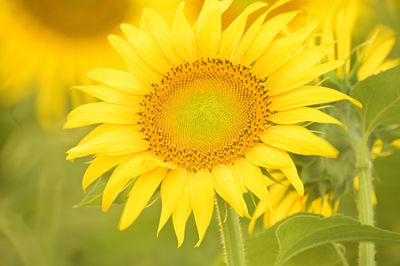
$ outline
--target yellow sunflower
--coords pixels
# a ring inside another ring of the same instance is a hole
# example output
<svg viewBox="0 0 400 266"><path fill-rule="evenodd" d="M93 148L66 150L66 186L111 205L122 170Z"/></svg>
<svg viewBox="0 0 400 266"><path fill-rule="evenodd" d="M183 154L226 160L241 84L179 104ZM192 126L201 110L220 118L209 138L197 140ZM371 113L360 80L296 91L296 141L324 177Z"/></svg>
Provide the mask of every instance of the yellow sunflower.
<svg viewBox="0 0 400 266"><path fill-rule="evenodd" d="M119 33L119 25L124 22L134 23L138 18L143 5L155 1L117 0L0 0L0 70L0 100L6 104L13 104L34 92L36 96L36 110L41 121L46 126L53 126L52 121L58 121L64 117L70 94L69 89L74 84L87 82L87 72L95 67L113 66L117 68L120 64L115 58L115 53L106 40L107 35L112 32ZM170 9L170 5L174 3L178 4L177 0L167 0L158 8L167 14Z"/></svg>
<svg viewBox="0 0 400 266"><path fill-rule="evenodd" d="M286 181L282 181L281 184L273 182L270 182L269 190L273 203L273 209L269 210L265 202L261 201L257 204L256 208L249 224L248 230L250 234L253 232L256 220L263 215L263 224L265 228L269 227L287 217L300 212L307 212L320 214L326 217L333 215L335 213L338 206L337 202L333 207L331 203L331 194L327 194L322 198L320 197L315 199L310 203L308 203L308 195L302 197L297 193L290 189L290 184ZM274 175L279 180L281 177Z"/></svg>
<svg viewBox="0 0 400 266"><path fill-rule="evenodd" d="M329 43L336 40L336 45L329 54L331 60L335 59L342 60L346 62L343 69L338 69L338 74L342 76L350 73L356 62L351 63L351 57L354 47L352 43L353 30L357 20L358 15L363 7L361 1L355 0L345 1L341 0L337 0L335 6L323 22L324 23L323 30L324 32L322 40L323 43ZM370 76L389 69L396 66L400 63L400 59L387 59L395 43L395 33L390 29L382 25L378 25L373 31L362 49L361 48L357 59L360 64L357 74L358 79L362 80Z"/></svg>
<svg viewBox="0 0 400 266"><path fill-rule="evenodd" d="M212 217L215 192L222 198L241 216L249 216L243 194L249 191L272 207L272 203L261 168L274 169L283 173L298 193L303 196L303 185L296 168L288 152L306 155L337 156L337 150L324 139L316 135L304 127L296 124L306 121L341 124L336 119L311 106L346 99L360 106L357 101L335 90L318 86L304 85L321 75L338 67L343 62L333 61L321 64L321 60L330 48L326 46L307 48L303 45L317 25L312 23L285 37L280 37L279 33L299 12L282 13L266 20L268 14L285 1L281 1L269 8L262 1L251 4L222 32L221 17L232 1L206 0L196 22L190 26L184 14L184 1L178 6L172 27L157 13L148 8L144 10L139 28L124 23L121 27L127 40L115 35L109 35L109 41L125 60L128 71L109 69L97 69L90 72L90 77L101 84L77 87L102 101L79 106L68 115L66 128L72 128L100 124L77 145L68 151L67 159L95 155L83 178L84 190L102 174L116 166L104 190L102 201L102 210L107 211L118 195L129 184L133 184L118 227L122 230L133 224L159 186L162 208L158 232L171 216L178 241L178 247L183 243L186 222L192 211L197 226L200 245ZM248 16L257 11L263 12L245 31Z"/></svg>

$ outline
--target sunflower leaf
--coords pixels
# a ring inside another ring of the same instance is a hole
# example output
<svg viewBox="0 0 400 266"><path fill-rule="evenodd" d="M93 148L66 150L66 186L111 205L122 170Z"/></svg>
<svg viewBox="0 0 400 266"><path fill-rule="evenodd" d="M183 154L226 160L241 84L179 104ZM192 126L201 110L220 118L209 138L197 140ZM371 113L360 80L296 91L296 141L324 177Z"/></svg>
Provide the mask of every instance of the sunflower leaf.
<svg viewBox="0 0 400 266"><path fill-rule="evenodd" d="M302 213L290 217L276 224L257 236L247 240L247 245L249 265L334 265L339 259L343 259L343 254L336 242L349 242L370 241L382 243L400 243L400 234L370 226L361 224L355 219L341 215L337 215L326 218L314 214ZM301 264L307 261L311 256L312 262ZM324 252L320 253L322 249Z"/></svg>
<svg viewBox="0 0 400 266"><path fill-rule="evenodd" d="M360 110L364 133L371 134L378 126L385 125L400 124L400 67L396 67L389 70L370 77L358 83L351 92L351 96L358 100L363 104L363 108Z"/></svg>

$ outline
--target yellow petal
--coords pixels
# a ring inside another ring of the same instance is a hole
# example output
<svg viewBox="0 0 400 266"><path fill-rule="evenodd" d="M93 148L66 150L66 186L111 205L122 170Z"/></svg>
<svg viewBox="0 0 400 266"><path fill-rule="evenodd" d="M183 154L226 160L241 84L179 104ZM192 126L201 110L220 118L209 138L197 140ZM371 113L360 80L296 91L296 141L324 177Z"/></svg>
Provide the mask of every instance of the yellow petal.
<svg viewBox="0 0 400 266"><path fill-rule="evenodd" d="M174 22L172 27L171 32L172 41L179 55L187 61L191 62L195 60L197 56L197 46L194 33L185 16L183 11L184 7L184 2L181 2L178 7Z"/></svg>
<svg viewBox="0 0 400 266"><path fill-rule="evenodd" d="M268 5L263 2L256 2L249 5L225 30L222 35L221 40L220 54L224 57L229 58L233 55L237 48L245 28L248 17L250 14Z"/></svg>
<svg viewBox="0 0 400 266"><path fill-rule="evenodd" d="M283 173L287 178L298 193L301 196L305 195L304 194L304 186L298 174L296 167L293 162L292 167L286 168L282 168L281 170Z"/></svg>
<svg viewBox="0 0 400 266"><path fill-rule="evenodd" d="M257 219L265 213L268 212L268 207L266 202L264 201L259 201L253 214L250 221L248 228L248 233L251 235L253 233L255 225Z"/></svg>
<svg viewBox="0 0 400 266"><path fill-rule="evenodd" d="M270 19L262 26L252 42L245 53L241 59L242 64L251 64L261 56L267 49L271 42L275 37L299 12L290 12L288 13L280 14Z"/></svg>
<svg viewBox="0 0 400 266"><path fill-rule="evenodd" d="M137 155L131 159L119 165L115 170L108 181L103 193L102 206L103 211L107 211L118 195L130 181L138 176L150 171L158 167L165 168L172 168L167 164L162 162L156 157L152 156L150 152L145 152Z"/></svg>
<svg viewBox="0 0 400 266"><path fill-rule="evenodd" d="M272 201L264 180L264 176L261 171L260 168L251 163L245 159L240 159L235 162L234 166L240 173L243 177L243 182L247 188L257 196L260 200L265 201L268 206L268 208L272 209Z"/></svg>
<svg viewBox="0 0 400 266"><path fill-rule="evenodd" d="M77 89L105 102L115 104L129 105L133 105L133 106L137 105L142 101L142 97L138 95L134 95L132 92L127 93L123 91L112 88L102 85L89 85L85 86L77 86L72 89ZM142 94L145 94L144 90Z"/></svg>
<svg viewBox="0 0 400 266"><path fill-rule="evenodd" d="M321 46L310 48L305 50L293 57L279 68L277 71L268 78L266 85L270 88L272 96L287 92L312 80L344 64L342 61L333 61L322 64L318 64L330 49L330 45Z"/></svg>
<svg viewBox="0 0 400 266"><path fill-rule="evenodd" d="M211 221L213 211L214 197L213 178L211 174L208 170L201 169L190 177L189 181L190 183L190 200L199 236L199 240L196 245L197 248L202 241L202 240Z"/></svg>
<svg viewBox="0 0 400 266"><path fill-rule="evenodd" d="M257 60L254 65L254 71L257 72L259 77L264 78L271 75L275 71L285 63L301 45L307 38L316 27L317 27L318 23L311 23L306 26L284 38L282 38L275 42L268 51Z"/></svg>
<svg viewBox="0 0 400 266"><path fill-rule="evenodd" d="M140 83L147 86L151 86L151 85L155 80L159 80L160 74L158 73L144 62L134 50L130 44L126 41L120 37L115 35L109 35L108 39L113 48L117 51L126 62L127 66L130 71Z"/></svg>
<svg viewBox="0 0 400 266"><path fill-rule="evenodd" d="M123 230L130 226L137 218L145 207L153 194L167 173L167 168L159 167L150 172L144 174L139 177L133 186L130 192L121 217L119 225L119 229Z"/></svg>
<svg viewBox="0 0 400 266"><path fill-rule="evenodd" d="M357 1L348 1L346 4L344 9L338 12L337 16L336 25L337 52L337 59L342 60L349 60L350 58L352 46L351 44L352 34L354 27L355 22L358 14ZM349 73L350 69L350 64L346 64L346 73ZM341 74L341 72L338 73Z"/></svg>
<svg viewBox="0 0 400 266"><path fill-rule="evenodd" d="M115 129L118 129L122 126L118 125L106 124L102 124L96 127L91 131L79 142L77 146L81 145L98 136L104 133Z"/></svg>
<svg viewBox="0 0 400 266"><path fill-rule="evenodd" d="M234 179L235 184L242 195L245 193L249 192L243 182L244 178L241 174L233 165L228 165L230 166L227 166L230 172L231 172ZM247 205L243 197L241 195L240 197L241 207L243 211L243 216L249 218L250 218L250 214L249 216Z"/></svg>
<svg viewBox="0 0 400 266"><path fill-rule="evenodd" d="M126 37L136 53L151 67L155 70L162 75L166 74L172 66L168 60L165 57L154 40L149 36L145 33L139 29L131 25L127 24L122 24L121 28Z"/></svg>
<svg viewBox="0 0 400 266"><path fill-rule="evenodd" d="M275 95L287 92L295 88L310 82L324 74L336 69L343 65L343 61L330 61L330 62L318 65L311 68L295 74L294 73L290 74L287 73L280 78L287 79L275 87L271 87L271 95ZM274 86L270 84L266 86Z"/></svg>
<svg viewBox="0 0 400 266"><path fill-rule="evenodd" d="M64 128L73 128L85 126L95 124L101 123L120 124L135 124L139 120L139 116L137 113L139 110L139 105L137 104L136 106L132 105L129 106L112 104L103 102L99 102L95 103L91 103L79 106L72 111L70 113L67 117L67 121L64 125Z"/></svg>
<svg viewBox="0 0 400 266"><path fill-rule="evenodd" d="M111 156L117 156L121 155L130 154L137 152L143 151L148 149L148 142L144 140L142 135L138 133L136 128L126 127L117 127L112 130L102 133L94 137L82 144L76 146L67 151L68 155L68 160L93 154L101 154Z"/></svg>
<svg viewBox="0 0 400 266"><path fill-rule="evenodd" d="M390 53L394 45L396 40L394 31L383 26L376 26L378 27L374 30L372 38L370 38L370 45L366 49L366 53L362 63L359 70L358 75L359 79L362 80L376 73L377 71L386 59Z"/></svg>
<svg viewBox="0 0 400 266"><path fill-rule="evenodd" d="M267 15L272 11L282 5L290 1L291 0L280 0L273 4L269 9L256 19L256 20L249 28L241 39L237 49L234 51L232 59L235 63L240 63L243 56L253 41L262 26Z"/></svg>
<svg viewBox="0 0 400 266"><path fill-rule="evenodd" d="M227 166L223 165L219 165L212 169L212 173L214 181L214 186L216 191L227 203L231 205L234 210L238 213L238 215L242 217L245 213L242 203L243 197L240 188L240 184L238 184L238 181Z"/></svg>
<svg viewBox="0 0 400 266"><path fill-rule="evenodd" d="M285 94L274 97L272 97L271 102L269 108L274 111L281 111L295 108L300 107L332 102L342 100L348 100L358 107L362 107L361 103L347 95L336 90L328 88L317 86L302 86Z"/></svg>
<svg viewBox="0 0 400 266"><path fill-rule="evenodd" d="M397 66L400 64L400 59L390 59L388 60L387 60L378 67L376 69L373 74L379 74L381 72L388 70Z"/></svg>
<svg viewBox="0 0 400 266"><path fill-rule="evenodd" d="M220 41L221 35L221 11L217 0L205 0L201 11L195 27L195 33L200 55L200 56L205 57L215 57L219 48Z"/></svg>
<svg viewBox="0 0 400 266"><path fill-rule="evenodd" d="M390 143L392 144L390 145L394 145L393 146L400 149L400 139L396 139Z"/></svg>
<svg viewBox="0 0 400 266"><path fill-rule="evenodd" d="M342 123L333 117L317 109L314 108L302 107L297 108L285 111L282 111L275 113L269 117L269 120L277 124L295 124L304 122L308 121L321 123L336 124L345 128L346 128Z"/></svg>
<svg viewBox="0 0 400 266"><path fill-rule="evenodd" d="M190 189L189 182L186 182L185 188L183 190L182 194L181 194L176 206L175 210L173 211L172 216L173 224L178 243L178 247L179 247L183 244L184 238L186 223L190 215L192 208L190 202Z"/></svg>
<svg viewBox="0 0 400 266"><path fill-rule="evenodd" d="M141 20L140 26L142 30L153 37L157 42L159 47L163 52L165 56L169 59L169 61L175 65L179 65L183 62L182 58L179 56L176 50L171 41L171 32L170 28L168 24L158 13L153 10L149 8L145 8L142 15Z"/></svg>
<svg viewBox="0 0 400 266"><path fill-rule="evenodd" d="M264 144L258 144L250 150L245 154L246 159L256 165L268 168L277 169L288 167L291 165L291 158L286 152Z"/></svg>
<svg viewBox="0 0 400 266"><path fill-rule="evenodd" d="M183 190L185 186L187 179L187 170L183 168L178 168L175 170L170 171L166 177L162 182L160 192L161 196L162 206L161 214L158 228L157 233L158 234L168 220L176 206L179 198L180 198Z"/></svg>
<svg viewBox="0 0 400 266"><path fill-rule="evenodd" d="M149 89L145 87L136 80L135 76L128 72L123 71L119 70L109 69L95 69L90 71L88 75L92 79L100 82L110 87L118 89L128 93L137 94L143 94L148 93Z"/></svg>
<svg viewBox="0 0 400 266"><path fill-rule="evenodd" d="M298 154L307 155L316 155L329 157L334 158L337 156L338 152L329 142L322 138L313 134L307 129L303 127L295 125L276 125L268 128L260 137L263 142L268 145L294 153Z"/></svg>
<svg viewBox="0 0 400 266"><path fill-rule="evenodd" d="M102 175L109 170L123 161L130 157L131 156L110 156L98 155L90 164L85 172L82 182L82 187L85 192L87 188L90 185Z"/></svg>
<svg viewBox="0 0 400 266"><path fill-rule="evenodd" d="M218 1L219 6L221 14L223 14L231 5L233 1L234 0L221 0L223 1Z"/></svg>

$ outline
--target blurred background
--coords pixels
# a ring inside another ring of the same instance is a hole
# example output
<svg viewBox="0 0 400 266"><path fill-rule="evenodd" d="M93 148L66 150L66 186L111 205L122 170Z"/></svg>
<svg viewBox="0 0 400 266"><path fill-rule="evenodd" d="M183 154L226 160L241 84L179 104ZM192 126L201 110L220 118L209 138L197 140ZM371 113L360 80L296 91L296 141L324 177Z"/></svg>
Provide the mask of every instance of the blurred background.
<svg viewBox="0 0 400 266"><path fill-rule="evenodd" d="M144 211L135 224L125 231L121 232L117 228L122 206L114 205L109 212L104 214L99 207L89 207L73 208L85 195L81 188L81 179L86 168L85 160L78 160L72 163L65 160L65 152L76 143L88 130L62 130L59 126L46 131L42 124L35 113L37 102L33 93L27 96L14 105L1 105L0 110L0 266L11 266L48 266L133 265L145 266L160 265L213 265L222 259L219 234L215 217L200 248L194 248L197 237L192 217L189 221L185 242L181 248L176 249L176 242L170 221L157 238L156 233L161 206L159 202ZM376 192L379 204L376 209L377 226L395 231L400 232L399 194L400 188L400 150L389 156L376 159ZM400 33L400 0L369 0L365 2L366 7L360 17L362 27L356 27L355 42L361 42L376 23L383 23ZM394 266L400 264L400 245L378 246L377 259L380 265ZM226 15L231 17L252 1L236 0ZM339 211L354 216L354 204L350 197L343 201ZM189 0L187 12L193 15L201 6L202 0ZM352 262L356 261L357 245L347 245L347 254ZM400 45L397 41L391 57L400 57ZM132 1L137 3L137 14L141 14L141 9L144 4L139 1ZM24 85L34 91L38 83L32 82ZM173 10L179 1L172 1L169 5ZM164 10L168 19L172 18L173 13ZM8 2L0 0L0 9ZM1 53L5 50L0 49L0 58L7 56ZM40 0L31 2L38 4ZM137 18L132 20L138 22Z"/></svg>

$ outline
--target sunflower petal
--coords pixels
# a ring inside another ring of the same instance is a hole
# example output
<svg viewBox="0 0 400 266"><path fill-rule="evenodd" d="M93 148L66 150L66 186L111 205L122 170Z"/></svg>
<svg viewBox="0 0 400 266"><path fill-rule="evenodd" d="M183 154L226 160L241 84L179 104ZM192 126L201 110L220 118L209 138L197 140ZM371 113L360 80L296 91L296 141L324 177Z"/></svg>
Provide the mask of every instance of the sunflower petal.
<svg viewBox="0 0 400 266"><path fill-rule="evenodd" d="M195 33L197 42L199 49L200 55L203 57L215 57L219 48L220 41L221 35L221 11L217 0L205 0L201 11L195 27Z"/></svg>
<svg viewBox="0 0 400 266"><path fill-rule="evenodd" d="M158 47L162 50L164 55L169 59L169 61L175 65L179 65L183 62L182 58L179 56L176 50L171 41L171 32L170 28L168 24L158 13L153 10L149 8L145 8L142 15L140 25L141 29L145 32L150 35L155 39L158 44Z"/></svg>
<svg viewBox="0 0 400 266"><path fill-rule="evenodd" d="M286 177L290 182L295 189L301 197L304 195L304 186L298 174L296 167L293 162L292 167L286 168L282 168L281 170Z"/></svg>
<svg viewBox="0 0 400 266"><path fill-rule="evenodd" d="M128 106L112 104L103 102L99 102L95 103L91 103L79 106L72 111L70 113L67 117L67 121L64 125L64 128L72 128L81 127L89 125L101 123L120 124L135 124L139 120L139 116L137 113L139 110L139 105L137 104L136 106L132 105Z"/></svg>
<svg viewBox="0 0 400 266"><path fill-rule="evenodd" d="M190 62L194 60L197 56L197 46L194 33L185 16L183 11L185 2L181 2L177 9L177 12L173 24L171 32L172 41L179 55L187 61Z"/></svg>
<svg viewBox="0 0 400 266"><path fill-rule="evenodd" d="M93 154L101 154L111 156L116 156L130 154L143 151L148 149L148 142L144 140L142 135L138 133L136 128L126 127L117 127L112 130L107 131L98 135L83 143L74 147L67 151L68 156L67 158L68 160Z"/></svg>
<svg viewBox="0 0 400 266"><path fill-rule="evenodd" d="M91 79L100 82L110 87L122 90L122 91L135 94L136 93L140 94L144 94L148 92L148 89L144 88L135 78L131 73L124 71L112 69L95 69L91 71L88 74Z"/></svg>
<svg viewBox="0 0 400 266"><path fill-rule="evenodd" d="M278 125L269 127L260 137L263 142L268 145L291 152L298 154L307 155L316 155L329 157L334 158L337 156L338 152L329 142L322 138L313 134L307 129L303 127L295 125Z"/></svg>
<svg viewBox="0 0 400 266"><path fill-rule="evenodd" d="M172 65L169 62L165 57L154 40L149 36L145 33L139 29L131 25L127 24L122 24L121 28L123 32L126 36L129 42L138 55L151 67L155 69L159 73L163 75L168 71L169 71Z"/></svg>
<svg viewBox="0 0 400 266"><path fill-rule="evenodd" d="M305 107L301 107L285 111L282 111L275 113L269 117L270 121L277 124L295 124L304 122L308 121L322 123L332 124L336 124L345 128L347 128L342 123L333 117L317 109Z"/></svg>
<svg viewBox="0 0 400 266"><path fill-rule="evenodd" d="M186 169L182 168L178 168L175 170L170 171L166 177L162 182L160 191L162 204L162 208L161 213L157 234L159 233L171 215L173 211L176 207L179 199L181 195L187 181L187 176L188 174Z"/></svg>
<svg viewBox="0 0 400 266"><path fill-rule="evenodd" d="M294 90L290 91L290 93L285 94L274 97L272 97L271 102L269 108L274 111L281 111L295 108L305 106L327 103L342 100L347 100L351 102L358 107L362 107L361 103L347 95L336 90L328 88L317 86L302 86Z"/></svg>
<svg viewBox="0 0 400 266"><path fill-rule="evenodd" d="M173 224L178 243L178 247L179 247L183 244L186 224L192 210L192 208L190 202L190 195L189 182L187 182L179 199L176 206L175 210L173 211L172 216Z"/></svg>
<svg viewBox="0 0 400 266"><path fill-rule="evenodd" d="M232 55L236 50L244 31L248 17L252 13L268 5L263 2L256 2L249 5L225 30L222 34L221 41L220 54L225 57L230 59Z"/></svg>
<svg viewBox="0 0 400 266"><path fill-rule="evenodd" d="M212 169L212 173L214 181L214 186L216 191L225 201L231 205L233 209L237 212L239 216L245 215L245 210L243 210L242 200L243 200L242 194L240 188L240 184L238 184L238 181L227 166L223 165L219 165Z"/></svg>
<svg viewBox="0 0 400 266"><path fill-rule="evenodd" d="M132 74L141 84L147 85L151 85L154 80L159 80L160 74L155 71L142 60L127 41L118 36L114 35L109 35L108 39L111 45L120 55L125 61ZM101 74L98 76L101 77Z"/></svg>
<svg viewBox="0 0 400 266"><path fill-rule="evenodd" d="M119 225L119 229L123 230L130 226L137 218L145 207L148 202L163 179L167 173L167 168L159 167L150 172L146 173L139 177L133 186L131 190L123 211L120 221Z"/></svg>
<svg viewBox="0 0 400 266"><path fill-rule="evenodd" d="M134 106L140 103L142 97L138 95L133 94L138 94L139 90L136 92L131 92L127 93L121 90L116 89L112 88L102 85L87 85L85 86L76 86L72 89L77 89L94 97L107 103L127 105L129 106L132 105ZM144 90L140 94L145 94Z"/></svg>
<svg viewBox="0 0 400 266"><path fill-rule="evenodd" d="M234 166L240 173L243 177L243 182L247 188L257 196L261 200L267 203L269 209L272 209L272 200L267 188L265 184L264 177L259 167L256 166L245 159L240 159L235 162Z"/></svg>
<svg viewBox="0 0 400 266"><path fill-rule="evenodd" d="M264 201L259 201L253 214L249 223L248 229L248 233L251 235L253 233L255 225L257 219L267 212L268 212L268 207L266 202Z"/></svg>
<svg viewBox="0 0 400 266"><path fill-rule="evenodd" d="M190 199L197 228L199 237L199 241L194 245L197 247L199 246L211 221L213 211L214 201L214 197L213 178L211 174L208 170L201 169L190 177Z"/></svg>
<svg viewBox="0 0 400 266"><path fill-rule="evenodd" d="M275 71L281 67L293 54L310 35L315 28L317 27L318 23L311 23L292 34L284 38L280 39L273 44L270 49L255 62L254 67L255 72L262 78L269 76Z"/></svg>
<svg viewBox="0 0 400 266"><path fill-rule="evenodd" d="M289 12L282 14L278 15L268 20L260 29L256 36L247 49L240 61L244 64L250 64L257 60L267 49L271 42L275 37L299 12Z"/></svg>
<svg viewBox="0 0 400 266"><path fill-rule="evenodd" d="M291 164L291 159L289 155L285 152L279 149L277 149L268 145L262 144L258 144L250 150L245 154L246 159L256 165L268 168L277 169L289 167Z"/></svg>
<svg viewBox="0 0 400 266"><path fill-rule="evenodd" d="M82 180L82 187L84 191L86 191L87 187L93 183L96 180L103 174L126 159L130 157L128 156L110 156L98 155L90 164L87 169Z"/></svg>
<svg viewBox="0 0 400 266"><path fill-rule="evenodd" d="M232 55L232 59L235 63L240 62L243 56L255 38L256 38L257 34L262 26L267 15L275 9L286 3L290 1L291 0L280 0L273 4L269 9L256 19L256 20L249 28L241 39L237 49L236 50Z"/></svg>
<svg viewBox="0 0 400 266"><path fill-rule="evenodd" d="M156 160L152 160L148 153L143 153L137 155L131 159L119 165L114 171L107 183L103 193L102 206L103 212L107 211L118 195L131 180L145 173L153 170L158 167L168 169L164 165Z"/></svg>

